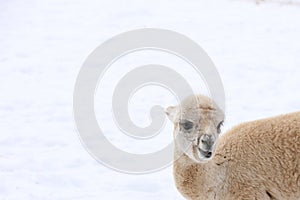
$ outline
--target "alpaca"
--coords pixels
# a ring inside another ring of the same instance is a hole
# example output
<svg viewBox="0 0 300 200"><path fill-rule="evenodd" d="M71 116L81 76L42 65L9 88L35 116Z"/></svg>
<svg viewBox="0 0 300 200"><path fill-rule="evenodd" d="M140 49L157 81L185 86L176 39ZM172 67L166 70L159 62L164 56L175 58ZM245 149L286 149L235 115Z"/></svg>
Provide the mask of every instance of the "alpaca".
<svg viewBox="0 0 300 200"><path fill-rule="evenodd" d="M262 199L279 200L283 199L300 200L300 112L293 113L265 119L244 123L237 126L226 133L219 137L220 129L224 119L224 114L210 98L200 95L188 97L178 106L171 106L165 111L169 118L174 124L174 131L175 147L174 154L175 158L174 165L174 175L176 187L185 198L193 200L200 199L206 200L215 199L223 200L240 199Z"/></svg>

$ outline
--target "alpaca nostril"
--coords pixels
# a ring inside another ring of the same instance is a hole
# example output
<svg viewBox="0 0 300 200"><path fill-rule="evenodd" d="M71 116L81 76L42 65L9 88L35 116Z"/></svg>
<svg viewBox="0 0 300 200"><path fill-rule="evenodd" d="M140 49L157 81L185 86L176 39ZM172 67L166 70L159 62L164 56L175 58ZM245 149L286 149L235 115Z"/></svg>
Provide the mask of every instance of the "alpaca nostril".
<svg viewBox="0 0 300 200"><path fill-rule="evenodd" d="M212 143L212 141L203 139L201 140L202 144L210 146Z"/></svg>
<svg viewBox="0 0 300 200"><path fill-rule="evenodd" d="M201 140L200 140L202 144L208 146L209 147L213 146L214 142L213 136L211 135L206 134L202 136Z"/></svg>

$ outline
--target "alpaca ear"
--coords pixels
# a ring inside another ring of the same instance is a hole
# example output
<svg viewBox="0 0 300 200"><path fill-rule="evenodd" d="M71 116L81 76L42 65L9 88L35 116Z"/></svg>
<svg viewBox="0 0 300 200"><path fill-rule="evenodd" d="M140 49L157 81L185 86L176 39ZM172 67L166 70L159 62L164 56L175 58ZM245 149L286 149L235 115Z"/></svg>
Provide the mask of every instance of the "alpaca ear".
<svg viewBox="0 0 300 200"><path fill-rule="evenodd" d="M172 106L168 107L165 111L165 112L171 122L172 121L174 123L176 119L177 111L177 107L175 106Z"/></svg>

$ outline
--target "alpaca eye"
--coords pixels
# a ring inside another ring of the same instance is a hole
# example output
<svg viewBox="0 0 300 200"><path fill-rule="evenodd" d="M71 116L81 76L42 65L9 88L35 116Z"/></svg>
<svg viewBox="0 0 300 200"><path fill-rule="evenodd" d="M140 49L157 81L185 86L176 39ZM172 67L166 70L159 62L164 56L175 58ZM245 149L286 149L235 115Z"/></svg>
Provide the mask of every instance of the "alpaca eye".
<svg viewBox="0 0 300 200"><path fill-rule="evenodd" d="M224 121L222 121L218 124L217 128L217 132L220 133L221 132L221 128L223 125Z"/></svg>
<svg viewBox="0 0 300 200"><path fill-rule="evenodd" d="M193 122L187 121L183 122L181 125L185 130L189 130L193 128L194 125Z"/></svg>

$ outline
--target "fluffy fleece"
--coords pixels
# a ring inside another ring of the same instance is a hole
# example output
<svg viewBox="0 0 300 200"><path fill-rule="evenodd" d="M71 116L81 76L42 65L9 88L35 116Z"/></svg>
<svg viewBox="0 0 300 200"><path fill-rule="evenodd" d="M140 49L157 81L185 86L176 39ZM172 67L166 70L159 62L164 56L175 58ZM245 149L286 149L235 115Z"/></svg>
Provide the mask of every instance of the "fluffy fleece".
<svg viewBox="0 0 300 200"><path fill-rule="evenodd" d="M196 162L175 145L175 155L182 154L179 159L174 161L174 175L177 188L187 199L218 199L222 200L231 199L300 199L300 112L244 123L237 126L220 137L216 148L214 157L205 163Z"/></svg>

